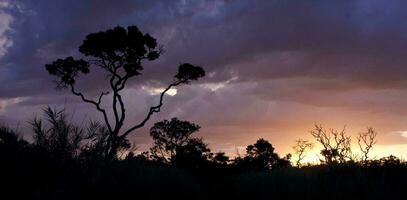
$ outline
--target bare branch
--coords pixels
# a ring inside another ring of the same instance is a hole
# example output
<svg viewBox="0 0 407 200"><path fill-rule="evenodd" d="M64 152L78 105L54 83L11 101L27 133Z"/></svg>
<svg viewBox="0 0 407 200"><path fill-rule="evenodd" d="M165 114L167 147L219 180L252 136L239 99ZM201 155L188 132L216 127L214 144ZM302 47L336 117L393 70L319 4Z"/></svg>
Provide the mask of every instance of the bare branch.
<svg viewBox="0 0 407 200"><path fill-rule="evenodd" d="M71 92L75 95L81 97L82 101L86 102L87 103L93 104L96 108L97 110L103 114L104 120L110 132L112 131L112 129L107 116L105 109L101 108L100 104L101 102L102 97L108 93L102 93L99 97L98 102L96 102L93 100L88 99L80 92L75 91L75 89L73 85L69 85L71 86Z"/></svg>
<svg viewBox="0 0 407 200"><path fill-rule="evenodd" d="M373 128L369 127L366 132L359 133L358 137L357 138L359 147L363 154L362 161L363 163L364 161L365 165L369 158L369 153L374 144L376 144L377 140L376 139L377 133Z"/></svg>
<svg viewBox="0 0 407 200"><path fill-rule="evenodd" d="M321 125L315 125L315 129L311 131L311 135L323 146L323 150L321 150L321 154L324 156L326 164L330 164L338 162L343 163L349 160L352 160L351 147L351 137L346 135L345 127L340 131L335 130L330 128L328 133Z"/></svg>
<svg viewBox="0 0 407 200"><path fill-rule="evenodd" d="M295 152L297 155L298 156L297 159L296 163L297 167L299 167L301 166L301 162L305 156L304 154L307 150L308 149L312 149L313 147L313 143L309 142L306 140L299 139L294 142L296 142L295 146L292 147Z"/></svg>
<svg viewBox="0 0 407 200"><path fill-rule="evenodd" d="M97 104L101 105L99 104L101 104L101 100L104 95L108 95L110 93L108 92L102 92L99 97L98 100Z"/></svg>
<svg viewBox="0 0 407 200"><path fill-rule="evenodd" d="M148 112L146 117L138 124L134 126L127 130L124 134L119 137L124 138L133 131L144 126L145 124L151 117L154 113L160 112L160 108L161 108L163 104L163 100L165 93L173 87L177 86L182 83L184 82L182 81L176 81L168 86L160 95L160 97L159 104L155 106L150 107L149 112Z"/></svg>

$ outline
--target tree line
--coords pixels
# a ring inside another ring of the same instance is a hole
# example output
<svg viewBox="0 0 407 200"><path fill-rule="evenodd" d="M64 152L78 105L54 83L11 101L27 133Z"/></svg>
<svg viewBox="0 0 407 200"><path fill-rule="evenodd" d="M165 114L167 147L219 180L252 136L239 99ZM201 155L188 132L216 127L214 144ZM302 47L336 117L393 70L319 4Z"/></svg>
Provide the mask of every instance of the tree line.
<svg viewBox="0 0 407 200"><path fill-rule="evenodd" d="M212 152L203 138L192 136L202 128L195 123L174 118L157 122L151 127L149 133L153 141L149 151L137 153L137 146L128 140L126 140L118 146L117 155L111 160L106 160L107 149L111 148L108 140L109 132L102 122L90 121L84 128L68 121L65 110L58 110L47 107L43 110L44 116L40 118L35 118L30 121L33 133L33 141L29 142L21 137L13 130L5 126L0 127L0 145L4 153L13 149L29 149L44 152L59 161L77 159L82 163L90 163L96 160L100 162L110 162L114 160L136 159L140 161L164 165L170 165L190 169L200 169L211 166L215 168L225 168L243 171L260 170L271 170L286 167L302 167L304 158L307 152L314 147L314 144L306 140L298 139L293 147L294 153L283 156L278 155L270 142L262 138L258 139L255 143L247 146L244 154L231 158L224 152ZM372 128L368 128L366 132L359 133L357 137L358 145L362 154L358 155L352 153L351 144L351 136L347 135L345 129L339 131L332 129L327 130L320 125L316 126L309 132L321 146L320 154L322 157L320 161L321 165L352 164L366 165L401 164L401 160L393 156L386 157L376 160L369 158L369 153L376 142L377 132Z"/></svg>

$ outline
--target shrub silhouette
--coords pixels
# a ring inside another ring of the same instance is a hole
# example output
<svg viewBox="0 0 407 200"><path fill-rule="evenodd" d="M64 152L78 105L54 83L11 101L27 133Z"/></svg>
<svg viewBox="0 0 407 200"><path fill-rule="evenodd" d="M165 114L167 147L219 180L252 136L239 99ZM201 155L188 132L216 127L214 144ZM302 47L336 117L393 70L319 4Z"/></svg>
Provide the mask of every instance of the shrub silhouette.
<svg viewBox="0 0 407 200"><path fill-rule="evenodd" d="M66 115L64 110L58 110L48 107L43 110L46 116L46 124L42 119L36 118L30 122L34 132L34 144L35 146L55 155L57 159L58 158L72 158L76 157L80 153L81 143L84 138L84 131L80 128L74 125L67 122Z"/></svg>
<svg viewBox="0 0 407 200"><path fill-rule="evenodd" d="M123 127L126 117L126 108L121 93L126 87L128 81L140 75L143 68L144 62L158 59L163 52L162 47L157 44L156 39L147 33L143 33L135 26L130 26L125 28L119 26L112 29L87 35L78 51L84 55L84 59L76 59L72 57L67 57L63 59L58 59L49 64L44 65L49 74L56 77L55 81L58 89L69 89L75 95L81 98L83 102L93 105L102 115L108 132L106 139L106 151L105 155L108 160L115 158L119 149L125 141L127 136L135 130L143 127L153 114L159 112L163 104L164 95L172 88L184 84L188 84L193 81L205 76L205 72L201 67L186 63L179 65L178 70L174 77L174 80L161 92L158 104L151 107L142 121L138 123L132 124L127 130ZM100 92L96 100L86 97L84 93L80 92L76 84L79 77L86 74L90 73L93 67L97 67L106 73L108 77L109 91ZM102 99L111 93L112 103L111 108L113 113L114 119L110 120L108 116L108 111L102 105Z"/></svg>

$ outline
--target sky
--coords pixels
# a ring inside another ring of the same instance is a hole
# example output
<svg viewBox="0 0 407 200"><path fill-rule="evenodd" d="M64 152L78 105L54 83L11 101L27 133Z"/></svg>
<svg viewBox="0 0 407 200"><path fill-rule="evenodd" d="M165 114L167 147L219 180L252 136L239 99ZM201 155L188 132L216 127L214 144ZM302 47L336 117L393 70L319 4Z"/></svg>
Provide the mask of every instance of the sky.
<svg viewBox="0 0 407 200"><path fill-rule="evenodd" d="M206 77L190 85L179 87L166 97L163 109L148 122L145 128L136 131L130 137L142 151L152 143L147 131L155 122L174 117L196 123L203 126L197 136L203 137L214 151L225 151L231 154L244 153L244 147L260 138L268 139L280 154L290 153L295 140L300 138L313 141L310 132L316 122L328 128L341 129L346 125L347 133L354 136L372 126L378 133L378 142L373 151L374 156L394 155L407 158L407 45L407 2L402 0L314 0L310 1L292 0L169 0L117 0L113 2L106 0L0 0L0 123L21 129L24 137L31 138L27 121L41 115L41 109L48 105L53 107L66 108L74 122L80 124L101 117L94 109L66 91L58 91L43 66L56 59L72 55L79 56L78 48L87 34L119 26L137 25L143 32L150 33L166 51L157 61L146 63L143 75L133 80L123 94L130 113L127 119L126 126L145 117L148 108L158 100L157 92L170 82L180 63L186 62L203 66L207 73ZM82 78L79 84L81 90L92 98L105 88L103 75L96 73ZM314 158L320 149L316 148L308 154ZM355 137L352 144L357 145Z"/></svg>

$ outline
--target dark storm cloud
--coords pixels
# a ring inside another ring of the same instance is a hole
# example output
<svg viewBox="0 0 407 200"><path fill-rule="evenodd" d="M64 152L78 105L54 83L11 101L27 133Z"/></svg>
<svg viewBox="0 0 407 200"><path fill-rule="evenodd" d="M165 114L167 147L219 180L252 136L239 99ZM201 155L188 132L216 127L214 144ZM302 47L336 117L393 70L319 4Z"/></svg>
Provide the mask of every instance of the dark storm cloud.
<svg viewBox="0 0 407 200"><path fill-rule="evenodd" d="M231 72L236 72L242 81L255 81L264 79L299 76L322 77L341 77L346 81L375 86L378 80L386 87L406 87L403 77L407 74L406 59L403 53L407 48L407 23L403 18L407 17L403 9L403 1L346 1L194 1L123 1L54 1L18 1L17 5L12 13L14 17L12 38L14 43L2 61L7 68L8 77L1 82L11 81L29 88L1 85L2 96L22 96L53 91L45 89L50 80L42 66L58 57L76 54L77 47L87 33L102 30L119 25L135 24L154 35L165 45L167 52L144 79L156 78L162 80L174 73L176 64L186 61L204 65L208 71L217 73L209 81L220 81L231 77ZM41 86L32 88L31 80Z"/></svg>
<svg viewBox="0 0 407 200"><path fill-rule="evenodd" d="M399 84L405 85L402 80L406 72L403 50L406 46L406 23L400 19L404 18L403 2L385 3L381 1L266 1L240 1L221 5L212 17L203 18L196 14L185 14L189 18L178 21L172 27L174 38L167 46L178 47L169 53L173 59L187 58L204 65L210 70L221 71L225 68L240 73L240 80L254 80L298 76L327 77L340 76L347 80L360 82L369 86L378 79L391 86ZM190 12L197 11L190 8Z"/></svg>
<svg viewBox="0 0 407 200"><path fill-rule="evenodd" d="M77 47L88 32L104 29L120 24L118 20L127 14L149 6L145 4L137 4L137 1L121 1L120 3L108 5L108 1L43 1L9 1L12 6L9 12L13 18L12 26L13 30L12 37L13 45L5 56L1 61L2 65L2 72L7 74L2 82L14 82L7 85L1 84L0 90L3 97L8 97L24 96L41 93L48 93L53 90L50 86L50 80L45 71L43 65L59 57L63 57L72 54L76 54ZM27 85L30 89L25 89L15 85Z"/></svg>

